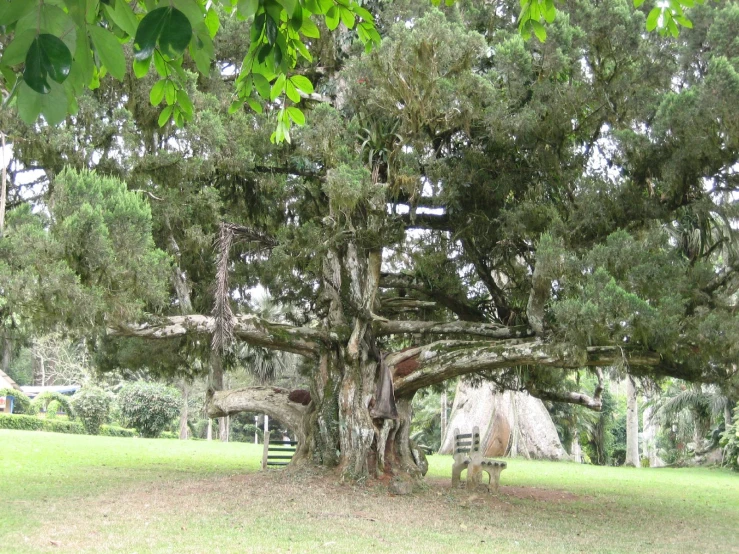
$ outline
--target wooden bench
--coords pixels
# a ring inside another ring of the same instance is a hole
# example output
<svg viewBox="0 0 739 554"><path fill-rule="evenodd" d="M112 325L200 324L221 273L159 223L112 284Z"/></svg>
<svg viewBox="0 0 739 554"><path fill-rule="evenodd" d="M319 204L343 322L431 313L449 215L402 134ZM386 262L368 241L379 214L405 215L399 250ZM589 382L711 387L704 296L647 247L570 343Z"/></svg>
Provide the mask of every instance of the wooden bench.
<svg viewBox="0 0 739 554"><path fill-rule="evenodd" d="M264 436L264 442L262 462L262 470L265 470L269 467L279 467L288 465L294 454L296 449L297 441L283 441L270 443L270 436L271 432L267 432Z"/></svg>
<svg viewBox="0 0 739 554"><path fill-rule="evenodd" d="M494 491L498 491L501 472L507 467L507 462L483 458L480 446L480 433L478 427L474 427L472 433L462 434L458 429L454 429L454 449L453 454L454 462L452 470L452 489L459 486L462 472L467 469L466 484L467 489L471 491L476 489L480 484L484 484L489 491L492 483ZM488 473L488 484L483 483L483 472Z"/></svg>

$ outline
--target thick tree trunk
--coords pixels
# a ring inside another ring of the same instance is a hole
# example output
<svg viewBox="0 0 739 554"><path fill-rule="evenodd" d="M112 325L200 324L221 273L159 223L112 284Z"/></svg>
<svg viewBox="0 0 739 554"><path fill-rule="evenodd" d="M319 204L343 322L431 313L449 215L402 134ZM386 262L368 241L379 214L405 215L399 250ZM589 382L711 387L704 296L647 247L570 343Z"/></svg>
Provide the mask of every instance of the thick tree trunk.
<svg viewBox="0 0 739 554"><path fill-rule="evenodd" d="M652 406L647 404L650 398L645 398L645 405L643 413L642 426L642 456L649 460L649 467L662 467L666 464L658 455L658 450L656 444L656 440L658 428L652 420L652 416L653 410Z"/></svg>
<svg viewBox="0 0 739 554"><path fill-rule="evenodd" d="M626 452L625 465L637 467L640 467L639 446L639 439L638 435L639 429L636 383L631 375L627 375L626 380L627 409L626 420Z"/></svg>
<svg viewBox="0 0 739 554"><path fill-rule="evenodd" d="M482 383L478 388L464 382L459 382L448 425L448 431L442 442L440 453L447 454L451 453L453 448L453 430L457 428L464 432L476 426L481 429L481 446L486 456L523 456L527 458L561 460L568 460L568 455L562 446L551 418L546 408L540 400L525 393L508 391L504 393L496 393L491 383Z"/></svg>

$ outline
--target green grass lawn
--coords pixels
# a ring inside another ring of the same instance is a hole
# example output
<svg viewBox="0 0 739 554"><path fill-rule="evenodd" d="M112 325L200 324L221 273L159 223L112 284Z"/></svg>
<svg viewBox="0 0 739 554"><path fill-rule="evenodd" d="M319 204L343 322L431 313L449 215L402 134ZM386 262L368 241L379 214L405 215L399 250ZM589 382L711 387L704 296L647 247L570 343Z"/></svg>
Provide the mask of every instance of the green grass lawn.
<svg viewBox="0 0 739 554"><path fill-rule="evenodd" d="M739 552L739 475L724 470L607 468L574 464L510 460L498 496L449 489L450 457L433 455L425 484L413 496L391 497L383 486L339 483L333 474L258 470L262 447L249 444L98 437L0 430L0 552L381 552Z"/></svg>

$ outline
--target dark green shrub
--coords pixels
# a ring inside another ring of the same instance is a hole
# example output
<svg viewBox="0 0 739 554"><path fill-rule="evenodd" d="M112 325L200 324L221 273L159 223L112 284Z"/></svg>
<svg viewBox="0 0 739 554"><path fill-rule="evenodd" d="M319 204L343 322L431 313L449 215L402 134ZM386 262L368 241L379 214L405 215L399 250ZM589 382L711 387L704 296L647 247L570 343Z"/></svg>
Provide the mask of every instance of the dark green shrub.
<svg viewBox="0 0 739 554"><path fill-rule="evenodd" d="M73 398L74 409L79 416L88 434L94 435L99 434L100 426L108 421L111 402L110 396L104 391L97 387L92 386L83 388Z"/></svg>
<svg viewBox="0 0 739 554"><path fill-rule="evenodd" d="M733 423L727 427L721 436L720 445L724 447L724 463L735 471L739 471L739 405L734 409L733 416Z"/></svg>
<svg viewBox="0 0 739 554"><path fill-rule="evenodd" d="M171 422L179 413L181 401L181 395L177 390L159 383L150 383L141 381L126 385L122 388L118 396L118 403L122 418L122 423L127 427L134 427L142 437L154 438L158 436Z"/></svg>
<svg viewBox="0 0 739 554"><path fill-rule="evenodd" d="M46 411L48 416L50 402L55 402L62 408L71 421L75 419L75 413L68 397L57 392L47 391L36 396L32 403L36 410L35 413L42 409Z"/></svg>
<svg viewBox="0 0 739 554"><path fill-rule="evenodd" d="M31 399L19 390L7 388L2 388L0 391L0 396L14 396L14 414L23 414L32 415L38 412L37 406L32 403Z"/></svg>
<svg viewBox="0 0 739 554"><path fill-rule="evenodd" d="M169 431L163 431L159 436L159 438L166 439L177 439L179 438L179 434Z"/></svg>

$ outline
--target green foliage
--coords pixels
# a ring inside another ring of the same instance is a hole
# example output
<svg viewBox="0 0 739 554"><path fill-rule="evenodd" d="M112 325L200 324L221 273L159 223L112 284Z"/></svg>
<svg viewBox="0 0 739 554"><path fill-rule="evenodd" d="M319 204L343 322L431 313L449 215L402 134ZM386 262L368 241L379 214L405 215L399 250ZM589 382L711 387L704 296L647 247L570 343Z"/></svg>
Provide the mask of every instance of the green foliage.
<svg viewBox="0 0 739 554"><path fill-rule="evenodd" d="M14 36L0 63L3 85L12 92L10 100L16 101L20 116L31 125L41 114L51 125L78 111L77 97L87 88L94 89L100 86L100 79L108 72L120 81L124 78L126 66L123 44L133 42L133 72L140 79L147 74L152 63L162 79L152 88L151 102L156 106L165 95L167 104L159 116L160 127L171 119L180 127L194 116L192 102L186 88L187 78L183 65L186 51L201 74L208 75L214 56L214 40L225 19L231 17L250 22L250 48L242 64L236 83L234 111L245 103L261 113L263 101L272 102L279 97L299 104L300 93L311 94L314 86L302 75L288 76L302 58L311 62L310 41L320 38L320 31L313 19L321 19L332 32L341 22L349 29L355 29L359 40L369 49L380 42L372 14L353 0L338 3L322 0L275 2L260 0L230 0L214 5L204 0L175 0L168 6L156 7L156 3L138 0L133 7L122 1L95 3L94 7L81 7L75 3L30 3L25 0L11 0L2 4L0 25ZM280 109L277 131L272 137L279 142L290 141L289 129L292 123L304 124L303 112L293 106ZM19 66L24 65L21 79ZM160 97L165 88L170 90Z"/></svg>
<svg viewBox="0 0 739 554"><path fill-rule="evenodd" d="M33 399L33 403L36 407L36 412L42 409L48 412L49 410L49 405L52 401L56 403L58 407L60 405L71 421L75 419L75 412L68 396L62 394L57 392L50 391L46 391L39 394Z"/></svg>
<svg viewBox="0 0 739 554"><path fill-rule="evenodd" d="M205 0L174 0L168 7L146 0L137 0L132 7L123 1L95 3L93 7L67 2L57 5L42 2L36 5L25 0L10 0L3 3L0 24L13 38L0 61L0 73L5 89L12 90L10 101L16 101L21 118L31 125L41 114L52 126L78 111L77 97L87 88L96 89L106 72L123 81L126 67L123 44L133 42L133 73L139 78L146 76L153 61L157 72L162 78L152 90L151 101L154 106L161 102L163 89L168 87L167 102L158 119L161 126L171 119L179 126L193 119L192 100L186 89L187 77L183 65L186 51L200 73L209 75L215 53L214 41L230 16L250 23L250 45L239 71L231 111L235 112L246 103L261 114L263 102L274 102L278 97L299 104L302 94L312 94L314 85L303 75L289 76L301 59L311 63L313 59L309 46L321 36L315 20L322 21L331 32L341 23L349 30L355 30L357 39L368 52L381 41L371 12L354 0L287 0L283 2L264 0L225 0L218 5ZM547 36L545 25L553 24L558 13L554 0L522 0L518 21L520 34L527 39L534 35L543 42ZM646 20L646 28L678 36L678 26L693 27L684 10L694 1L672 0L651 9ZM271 140L290 142L290 125L304 123L303 113L297 108L283 105L278 111L278 124ZM634 0L634 5L640 7L644 0ZM454 0L446 0L446 6L454 5ZM434 5L440 5L440 0L431 0ZM24 65L21 78L19 66Z"/></svg>
<svg viewBox="0 0 739 554"><path fill-rule="evenodd" d="M16 389L4 388L0 390L0 396L14 396L14 414L22 414L33 415L38 412L38 407L32 403L31 399L24 394L23 392Z"/></svg>
<svg viewBox="0 0 739 554"><path fill-rule="evenodd" d="M732 424L727 427L721 437L720 443L724 450L724 463L736 471L739 471L739 406L736 406L733 411L733 419Z"/></svg>
<svg viewBox="0 0 739 554"><path fill-rule="evenodd" d="M73 396L73 403L76 413L80 418L88 434L94 435L99 434L101 425L108 421L112 400L108 393L98 387L90 386L85 386Z"/></svg>
<svg viewBox="0 0 739 554"><path fill-rule="evenodd" d="M181 396L178 390L159 383L151 383L143 381L138 381L124 386L119 393L117 399L124 425L135 428L142 437L150 438L157 437L171 422L179 413L181 400Z"/></svg>
<svg viewBox="0 0 739 554"><path fill-rule="evenodd" d="M49 217L33 214L27 204L10 211L4 237L0 247L0 277L4 285L0 295L0 305L13 314L13 320L41 331L61 324L68 328L89 329L105 321L130 321L140 316L145 309L155 310L166 302L169 273L169 257L155 246L152 237L151 209L141 196L127 190L125 184L116 179L98 175L94 172L63 169L55 179Z"/></svg>

